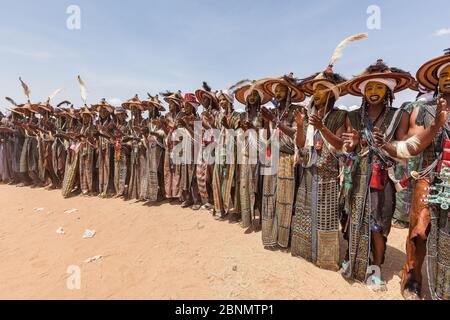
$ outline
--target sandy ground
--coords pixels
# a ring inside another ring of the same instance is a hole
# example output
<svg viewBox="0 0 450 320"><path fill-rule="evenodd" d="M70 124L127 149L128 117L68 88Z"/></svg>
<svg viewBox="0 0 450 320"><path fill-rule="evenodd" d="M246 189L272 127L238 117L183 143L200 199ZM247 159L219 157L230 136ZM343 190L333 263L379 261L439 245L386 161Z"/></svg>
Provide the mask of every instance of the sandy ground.
<svg viewBox="0 0 450 320"><path fill-rule="evenodd" d="M338 273L322 270L285 252L263 250L260 233L246 232L236 223L214 220L208 211L194 211L169 204L151 207L131 201L82 197L63 199L59 190L51 191L0 185L0 299L401 299L398 274L404 261L404 242L407 232L394 229L388 243L387 262L382 272L388 283L388 292L374 293L361 284L349 284ZM69 290L66 283L75 276L67 273L69 266L79 266L81 285L79 290ZM85 228L95 230L97 234L91 239L82 239ZM88 263L83 261L98 255L104 256L99 260ZM61 227L65 230L64 236L55 232ZM64 213L72 209L79 209L74 213Z"/></svg>

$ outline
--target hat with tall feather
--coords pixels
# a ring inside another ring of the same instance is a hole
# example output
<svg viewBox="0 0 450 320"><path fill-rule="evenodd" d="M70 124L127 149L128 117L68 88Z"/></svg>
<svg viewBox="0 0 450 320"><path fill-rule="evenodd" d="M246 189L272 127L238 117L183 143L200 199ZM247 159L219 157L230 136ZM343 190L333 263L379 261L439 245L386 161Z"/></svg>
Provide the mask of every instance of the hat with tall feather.
<svg viewBox="0 0 450 320"><path fill-rule="evenodd" d="M122 114L127 114L127 110L121 107L116 108L114 109L114 113L115 115Z"/></svg>
<svg viewBox="0 0 450 320"><path fill-rule="evenodd" d="M165 98L163 98L165 102L169 103L172 102L176 104L180 107L182 106L183 102L183 96L181 91L179 90L175 93L168 91L160 94Z"/></svg>
<svg viewBox="0 0 450 320"><path fill-rule="evenodd" d="M145 110L142 108L144 107L141 101L138 96L138 94L137 94L132 98L130 99L126 102L122 104L122 107L127 110L131 110L130 111L134 108L136 108L141 111Z"/></svg>
<svg viewBox="0 0 450 320"><path fill-rule="evenodd" d="M293 74L283 76L279 77L267 78L259 80L264 91L266 93L272 97L274 97L276 88L278 85L282 85L288 88L290 92L290 96L291 102L302 102L306 97L305 93L299 88L297 81L293 76Z"/></svg>
<svg viewBox="0 0 450 320"><path fill-rule="evenodd" d="M82 80L80 75L79 74L77 78L79 85L81 97L85 107L87 107L88 90L87 89L86 85L83 80Z"/></svg>
<svg viewBox="0 0 450 320"><path fill-rule="evenodd" d="M202 89L200 89L196 90L195 94L197 99L204 107L208 107L207 101L209 101L212 106L213 107L217 109L219 105L218 100L216 96L216 92L212 91L211 87L206 83L208 82L203 82Z"/></svg>
<svg viewBox="0 0 450 320"><path fill-rule="evenodd" d="M248 97L254 90L259 94L261 106L265 104L271 100L271 96L264 91L262 87L262 81L248 80L242 80L237 83L231 88L235 96L236 100L238 100L241 104L246 105L248 104Z"/></svg>
<svg viewBox="0 0 450 320"><path fill-rule="evenodd" d="M361 74L346 82L346 88L351 95L358 96L364 96L365 88L369 82L379 82L384 84L394 93L407 89L413 84L414 80L410 73L394 67L387 66L382 59L378 59L376 63L370 66Z"/></svg>
<svg viewBox="0 0 450 320"><path fill-rule="evenodd" d="M31 103L30 98L30 94L31 92L28 85L23 81L21 77L19 77L19 80L23 89L24 94L27 98L27 102L20 107L23 108L24 111L28 110L30 112L34 113L38 113L39 111L38 105L41 103Z"/></svg>
<svg viewBox="0 0 450 320"><path fill-rule="evenodd" d="M84 107L80 109L79 113L81 116L86 115L90 115L88 116L94 117L94 115L91 109L87 107Z"/></svg>
<svg viewBox="0 0 450 320"><path fill-rule="evenodd" d="M113 113L114 111L114 107L110 104L107 102L105 98L104 98L97 104L91 105L91 109L96 112L100 112L101 109L105 109L106 110L110 113Z"/></svg>
<svg viewBox="0 0 450 320"><path fill-rule="evenodd" d="M81 110L79 109L75 109L72 104L69 108L65 109L63 109L66 113L66 115L74 119L79 119L80 117Z"/></svg>
<svg viewBox="0 0 450 320"><path fill-rule="evenodd" d="M25 109L23 107L24 105L22 104L20 105L16 103L13 99L9 97L5 97L5 98L9 103L13 105L13 107L12 108L8 108L7 110L14 113L22 115L25 113Z"/></svg>
<svg viewBox="0 0 450 320"><path fill-rule="evenodd" d="M419 83L428 89L433 91L437 89L440 74L444 68L450 65L450 49L444 50L444 55L433 59L427 62L422 66L419 69L416 75L416 77Z"/></svg>
<svg viewBox="0 0 450 320"><path fill-rule="evenodd" d="M53 92L53 93L49 95L46 101L38 104L37 107L38 112L42 113L43 112L54 113L54 109L50 104L53 99L62 91L62 89L58 89Z"/></svg>
<svg viewBox="0 0 450 320"><path fill-rule="evenodd" d="M320 84L332 91L336 99L347 94L344 83L345 83L346 79L342 76L334 72L333 68L335 64L342 56L343 49L352 42L363 40L368 38L368 33L360 33L346 38L338 44L333 53L327 67L324 71L317 73L307 78L301 82L300 87L302 90L311 95L313 94L317 86Z"/></svg>
<svg viewBox="0 0 450 320"><path fill-rule="evenodd" d="M159 99L159 96L157 95L153 96L149 93L147 93L148 97L148 99L142 101L143 106L148 109L151 107L155 107L160 111L164 111L166 110Z"/></svg>
<svg viewBox="0 0 450 320"><path fill-rule="evenodd" d="M235 103L234 102L234 98L233 94L230 90L224 89L226 90L219 90L216 94L217 99L220 100L221 97L223 97L231 104Z"/></svg>

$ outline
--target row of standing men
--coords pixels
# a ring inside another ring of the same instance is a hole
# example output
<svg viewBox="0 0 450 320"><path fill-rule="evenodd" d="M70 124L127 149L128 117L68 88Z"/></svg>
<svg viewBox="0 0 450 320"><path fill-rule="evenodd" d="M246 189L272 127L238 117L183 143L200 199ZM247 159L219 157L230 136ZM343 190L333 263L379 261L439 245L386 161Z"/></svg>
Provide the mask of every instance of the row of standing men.
<svg viewBox="0 0 450 320"><path fill-rule="evenodd" d="M137 95L116 109L105 100L87 107L84 82L79 78L84 107L77 110L66 100L55 107L51 105L52 96L43 103L30 103L28 86L21 80L28 102L20 105L8 98L13 105L7 118L0 114L0 181L28 185L61 188L64 198L77 194L121 197L149 202L180 201L183 207L211 209L215 217L239 220L244 228L262 229L263 245L267 248L289 248L292 255L304 258L322 268L340 271L346 279L367 282L379 291L386 288L379 270L385 261L386 246L395 208L395 192L407 188L411 188L410 230L407 241L407 259L402 274L402 293L406 299L419 299L422 295L422 263L428 261L429 283L433 298L448 299L450 287L449 254L450 249L449 218L445 196L449 180L447 173L449 143L446 105L450 95L450 55L446 54L426 63L417 73L417 81L407 72L388 66L380 59L361 74L349 80L334 72L331 63L325 70L300 81L291 75L252 81L241 81L227 90L213 91L206 83L195 94L163 93L164 100L168 105L167 113L157 94L141 102ZM198 163L173 161L181 141L176 133L181 129L184 137L205 147L216 142L213 165L205 159ZM244 133L249 130L264 131L265 161L250 162L252 149L260 148L261 143L246 135L242 159L229 163L224 160L230 151L236 160L238 148L227 148L236 137L228 134L229 128ZM419 87L428 93L416 102L403 104L401 108L393 108L394 93ZM335 109L335 102L346 93L362 97L362 108L351 112ZM202 136L198 140L194 134L194 123L201 123L202 130L219 129L218 140ZM345 258L340 260L340 233L348 242ZM399 180L394 170L400 163L404 167L408 160L410 165ZM235 99L246 106L244 113L234 110ZM271 142L275 136L279 145L276 153ZM312 97L308 105L300 104L308 96ZM275 104L275 109L265 106L270 100ZM267 171L276 162L277 172Z"/></svg>

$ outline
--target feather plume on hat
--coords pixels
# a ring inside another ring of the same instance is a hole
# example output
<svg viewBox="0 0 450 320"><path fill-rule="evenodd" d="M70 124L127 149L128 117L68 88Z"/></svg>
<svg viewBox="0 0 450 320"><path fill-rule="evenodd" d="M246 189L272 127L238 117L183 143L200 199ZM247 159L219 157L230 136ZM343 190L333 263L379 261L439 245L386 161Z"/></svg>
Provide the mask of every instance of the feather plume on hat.
<svg viewBox="0 0 450 320"><path fill-rule="evenodd" d="M81 97L85 106L87 105L87 88L85 84L81 78L79 74L78 76L78 80L80 88Z"/></svg>
<svg viewBox="0 0 450 320"><path fill-rule="evenodd" d="M67 100L60 102L57 106L58 108L63 105L71 105L71 102Z"/></svg>
<svg viewBox="0 0 450 320"><path fill-rule="evenodd" d="M348 37L339 43L335 49L332 55L326 70L317 74L314 79L327 79L336 83L336 89L340 89L340 88L345 86L345 78L333 72L333 68L336 62L342 57L343 53L343 49L349 44L356 41L364 40L368 38L368 33L359 33Z"/></svg>
<svg viewBox="0 0 450 320"><path fill-rule="evenodd" d="M18 106L16 102L11 98L9 97L5 97L5 99L13 105L16 106Z"/></svg>
<svg viewBox="0 0 450 320"><path fill-rule="evenodd" d="M28 86L21 78L22 77L19 77L19 81L20 81L25 95L28 99L29 102L30 100L30 90Z"/></svg>
<svg viewBox="0 0 450 320"><path fill-rule="evenodd" d="M207 84L208 83L204 81L202 85L203 89L207 92L212 92L212 88Z"/></svg>
<svg viewBox="0 0 450 320"><path fill-rule="evenodd" d="M57 95L64 89L61 88L56 90L50 95L49 96L47 100L47 104L49 104L51 100L53 100L56 96Z"/></svg>
<svg viewBox="0 0 450 320"><path fill-rule="evenodd" d="M330 60L329 65L330 67L334 66L335 62L341 58L343 54L342 55L343 50L349 43L366 39L368 38L368 33L359 33L348 37L339 43L339 44L334 51Z"/></svg>
<svg viewBox="0 0 450 320"><path fill-rule="evenodd" d="M228 90L230 92L234 94L234 92L235 92L241 88L245 86L250 85L254 82L248 79L244 79L239 81L235 84L231 86Z"/></svg>
<svg viewBox="0 0 450 320"><path fill-rule="evenodd" d="M174 94L173 92L167 90L164 92L159 93L164 97L168 97Z"/></svg>

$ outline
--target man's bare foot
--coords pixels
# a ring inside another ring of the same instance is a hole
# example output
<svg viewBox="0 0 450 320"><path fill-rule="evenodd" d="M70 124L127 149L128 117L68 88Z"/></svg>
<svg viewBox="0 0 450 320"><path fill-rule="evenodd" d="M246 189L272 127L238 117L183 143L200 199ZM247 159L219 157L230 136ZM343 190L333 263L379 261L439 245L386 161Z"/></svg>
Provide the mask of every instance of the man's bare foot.
<svg viewBox="0 0 450 320"><path fill-rule="evenodd" d="M50 184L46 186L45 189L48 190L52 190L56 189L56 186L52 184Z"/></svg>
<svg viewBox="0 0 450 320"><path fill-rule="evenodd" d="M411 280L405 285L405 288L402 293L402 297L403 296L405 300L422 300L421 288L422 288L421 284L415 281Z"/></svg>

